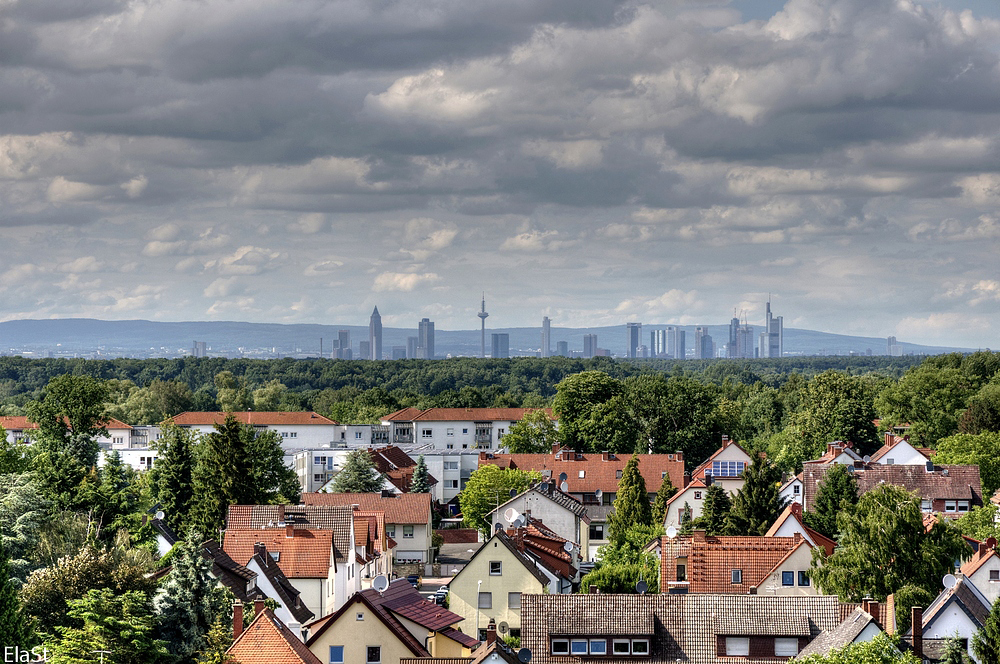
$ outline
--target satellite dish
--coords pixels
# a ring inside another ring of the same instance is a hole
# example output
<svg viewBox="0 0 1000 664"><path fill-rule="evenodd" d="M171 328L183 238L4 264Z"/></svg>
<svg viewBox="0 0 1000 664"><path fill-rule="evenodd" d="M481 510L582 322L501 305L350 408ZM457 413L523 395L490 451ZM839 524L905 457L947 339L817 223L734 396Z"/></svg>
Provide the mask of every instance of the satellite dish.
<svg viewBox="0 0 1000 664"><path fill-rule="evenodd" d="M509 507L511 508L507 508L503 514L504 518L509 524L518 518L519 514L513 507Z"/></svg>
<svg viewBox="0 0 1000 664"><path fill-rule="evenodd" d="M155 512L155 518L159 520L163 520L165 518L165 514L162 510Z"/></svg>
<svg viewBox="0 0 1000 664"><path fill-rule="evenodd" d="M504 528L503 524L499 522L495 524L494 531L496 533L498 533L504 530Z"/></svg>
<svg viewBox="0 0 1000 664"><path fill-rule="evenodd" d="M567 473L563 472L559 475L560 482L565 481L569 478L568 477Z"/></svg>
<svg viewBox="0 0 1000 664"><path fill-rule="evenodd" d="M985 546L987 550L994 549L997 547L998 541L996 537L990 537L985 540Z"/></svg>
<svg viewBox="0 0 1000 664"><path fill-rule="evenodd" d="M566 481L562 481L560 485L560 489L563 493L568 492L569 488L569 486L567 482Z"/></svg>
<svg viewBox="0 0 1000 664"><path fill-rule="evenodd" d="M853 466L849 465L847 467L847 473L850 474L854 474L855 472L855 470Z"/></svg>
<svg viewBox="0 0 1000 664"><path fill-rule="evenodd" d="M518 493L516 489L510 489L509 494L509 495L511 498L515 497Z"/></svg>
<svg viewBox="0 0 1000 664"><path fill-rule="evenodd" d="M543 482L539 485L539 489L543 492L547 492L549 489L549 485L547 482Z"/></svg>
<svg viewBox="0 0 1000 664"><path fill-rule="evenodd" d="M595 497L599 500L600 500L604 492L600 489L596 489L594 493Z"/></svg>
<svg viewBox="0 0 1000 664"><path fill-rule="evenodd" d="M497 625L497 629L500 634L506 634L509 630L509 626L507 622L502 621Z"/></svg>
<svg viewBox="0 0 1000 664"><path fill-rule="evenodd" d="M666 534L668 538L673 539L677 536L678 532L677 528L671 524L666 530Z"/></svg>
<svg viewBox="0 0 1000 664"><path fill-rule="evenodd" d="M525 516L519 516L510 524L514 528L519 528L523 526L526 522Z"/></svg>
<svg viewBox="0 0 1000 664"><path fill-rule="evenodd" d="M955 576L951 574L946 574L943 578L942 582L945 588L948 589L954 588L957 582L957 580Z"/></svg>
<svg viewBox="0 0 1000 664"><path fill-rule="evenodd" d="M389 579L384 575L379 575L372 581L372 586L377 592L381 593L385 591L389 586Z"/></svg>
<svg viewBox="0 0 1000 664"><path fill-rule="evenodd" d="M648 585L646 581L641 578L636 584L636 591L640 594L645 594L648 589Z"/></svg>
<svg viewBox="0 0 1000 664"><path fill-rule="evenodd" d="M566 541L563 546L564 551L571 553L573 551L574 547L574 546L573 542L567 541Z"/></svg>
<svg viewBox="0 0 1000 664"><path fill-rule="evenodd" d="M519 661L526 664L526 663L531 661L532 655L530 649L526 648L522 648L518 651L517 656Z"/></svg>
<svg viewBox="0 0 1000 664"><path fill-rule="evenodd" d="M870 455L866 455L862 458L865 463L869 463L871 461L871 457Z"/></svg>

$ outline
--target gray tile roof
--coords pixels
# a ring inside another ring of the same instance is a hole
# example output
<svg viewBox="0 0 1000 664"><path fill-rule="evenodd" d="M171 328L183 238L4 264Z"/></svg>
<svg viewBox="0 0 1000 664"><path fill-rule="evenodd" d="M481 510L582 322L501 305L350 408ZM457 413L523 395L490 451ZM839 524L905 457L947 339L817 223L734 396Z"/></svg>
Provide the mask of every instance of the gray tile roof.
<svg viewBox="0 0 1000 664"><path fill-rule="evenodd" d="M532 650L532 664L585 664L589 662L611 664L635 662L637 658L577 657L550 656L551 625L558 625L559 635L633 635L652 626L651 654L642 661L663 664L680 661L690 664L707 664L733 660L717 657L717 637L745 635L817 637L821 632L834 629L839 623L838 599L834 596L782 596L693 594L616 595L610 594L578 595L522 595L522 620L521 645ZM765 659L739 659L745 664L776 661L773 657ZM720 632L716 630L733 630L739 634Z"/></svg>
<svg viewBox="0 0 1000 664"><path fill-rule="evenodd" d="M800 652L797 659L803 659L811 654L825 655L835 649L842 648L852 643L868 625L874 622L873 616L857 607L842 623L832 630L826 631L819 635L804 648Z"/></svg>

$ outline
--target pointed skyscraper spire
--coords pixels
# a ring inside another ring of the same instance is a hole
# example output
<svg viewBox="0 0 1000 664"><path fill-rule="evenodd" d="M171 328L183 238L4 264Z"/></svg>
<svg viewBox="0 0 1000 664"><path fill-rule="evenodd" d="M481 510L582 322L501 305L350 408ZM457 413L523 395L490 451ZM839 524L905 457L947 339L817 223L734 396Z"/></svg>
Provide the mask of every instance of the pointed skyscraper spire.
<svg viewBox="0 0 1000 664"><path fill-rule="evenodd" d="M370 317L369 332L369 359L378 360L382 360L382 328L381 317L376 305Z"/></svg>
<svg viewBox="0 0 1000 664"><path fill-rule="evenodd" d="M482 299L481 310L477 315L481 320L481 357L485 358L485 320L489 315L485 309L485 292L483 292Z"/></svg>

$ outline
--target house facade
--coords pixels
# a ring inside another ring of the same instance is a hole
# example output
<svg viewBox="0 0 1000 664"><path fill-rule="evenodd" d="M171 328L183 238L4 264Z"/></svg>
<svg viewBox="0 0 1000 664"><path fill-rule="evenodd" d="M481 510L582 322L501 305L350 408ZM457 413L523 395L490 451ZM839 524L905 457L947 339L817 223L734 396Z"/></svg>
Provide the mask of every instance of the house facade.
<svg viewBox="0 0 1000 664"><path fill-rule="evenodd" d="M433 408L424 410L406 408L388 415L381 420L382 425L388 427L390 443L397 445L421 444L440 450L485 449L498 449L505 434L511 426L536 409L510 408ZM546 413L552 418L551 409L545 409Z"/></svg>
<svg viewBox="0 0 1000 664"><path fill-rule="evenodd" d="M576 544L586 560L590 548L589 541L589 520L586 508L578 500L554 487L552 482L542 482L500 504L490 515L491 533L499 526L505 529L514 527L513 522L520 516L530 517L542 521L546 526L560 537ZM515 517L508 520L508 516Z"/></svg>

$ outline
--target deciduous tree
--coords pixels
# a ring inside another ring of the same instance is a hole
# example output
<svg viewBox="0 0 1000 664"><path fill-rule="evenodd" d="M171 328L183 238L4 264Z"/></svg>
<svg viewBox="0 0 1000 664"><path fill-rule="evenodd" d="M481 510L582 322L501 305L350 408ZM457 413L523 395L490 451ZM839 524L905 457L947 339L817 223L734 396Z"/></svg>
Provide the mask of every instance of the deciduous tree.
<svg viewBox="0 0 1000 664"><path fill-rule="evenodd" d="M872 641L853 643L840 649L836 649L825 655L813 654L801 660L808 664L920 664L920 660L910 652L903 653L898 646L898 640L894 640L884 634L878 634Z"/></svg>
<svg viewBox="0 0 1000 664"><path fill-rule="evenodd" d="M459 503L464 522L467 527L478 529L487 539L491 535L489 515L500 505L509 500L511 493L521 493L533 484L541 480L541 474L536 471L525 471L514 468L501 468L495 465L483 465L471 474L465 488L459 495Z"/></svg>
<svg viewBox="0 0 1000 664"><path fill-rule="evenodd" d="M99 448L97 441L98 435L108 435L105 423L105 404L109 391L103 382L86 375L65 374L52 378L46 387L42 400L28 403L25 408L28 419L38 425L37 436L46 449L54 451L67 451L83 466L96 466Z"/></svg>
<svg viewBox="0 0 1000 664"><path fill-rule="evenodd" d="M940 439L937 444L937 454L934 458L935 464L966 464L978 466L984 495L991 496L1000 486L1000 432L983 432L978 434L956 434Z"/></svg>
<svg viewBox="0 0 1000 664"><path fill-rule="evenodd" d="M823 373L809 381L800 409L793 419L805 440L810 443L812 453L817 454L823 450L826 443L835 440L852 441L861 454L870 454L880 446L877 430L872 421L877 417L874 405L874 393L870 384L862 378L831 370Z"/></svg>
<svg viewBox="0 0 1000 664"><path fill-rule="evenodd" d="M803 522L809 527L828 537L836 539L837 533L837 516L842 512L848 512L852 510L858 498L856 477L847 471L847 466L839 464L829 469L820 484L810 510L803 514Z"/></svg>
<svg viewBox="0 0 1000 664"><path fill-rule="evenodd" d="M527 413L523 419L512 425L502 440L502 445L506 447L510 453L546 453L551 452L553 444L559 441L558 430L549 415L541 408Z"/></svg>

